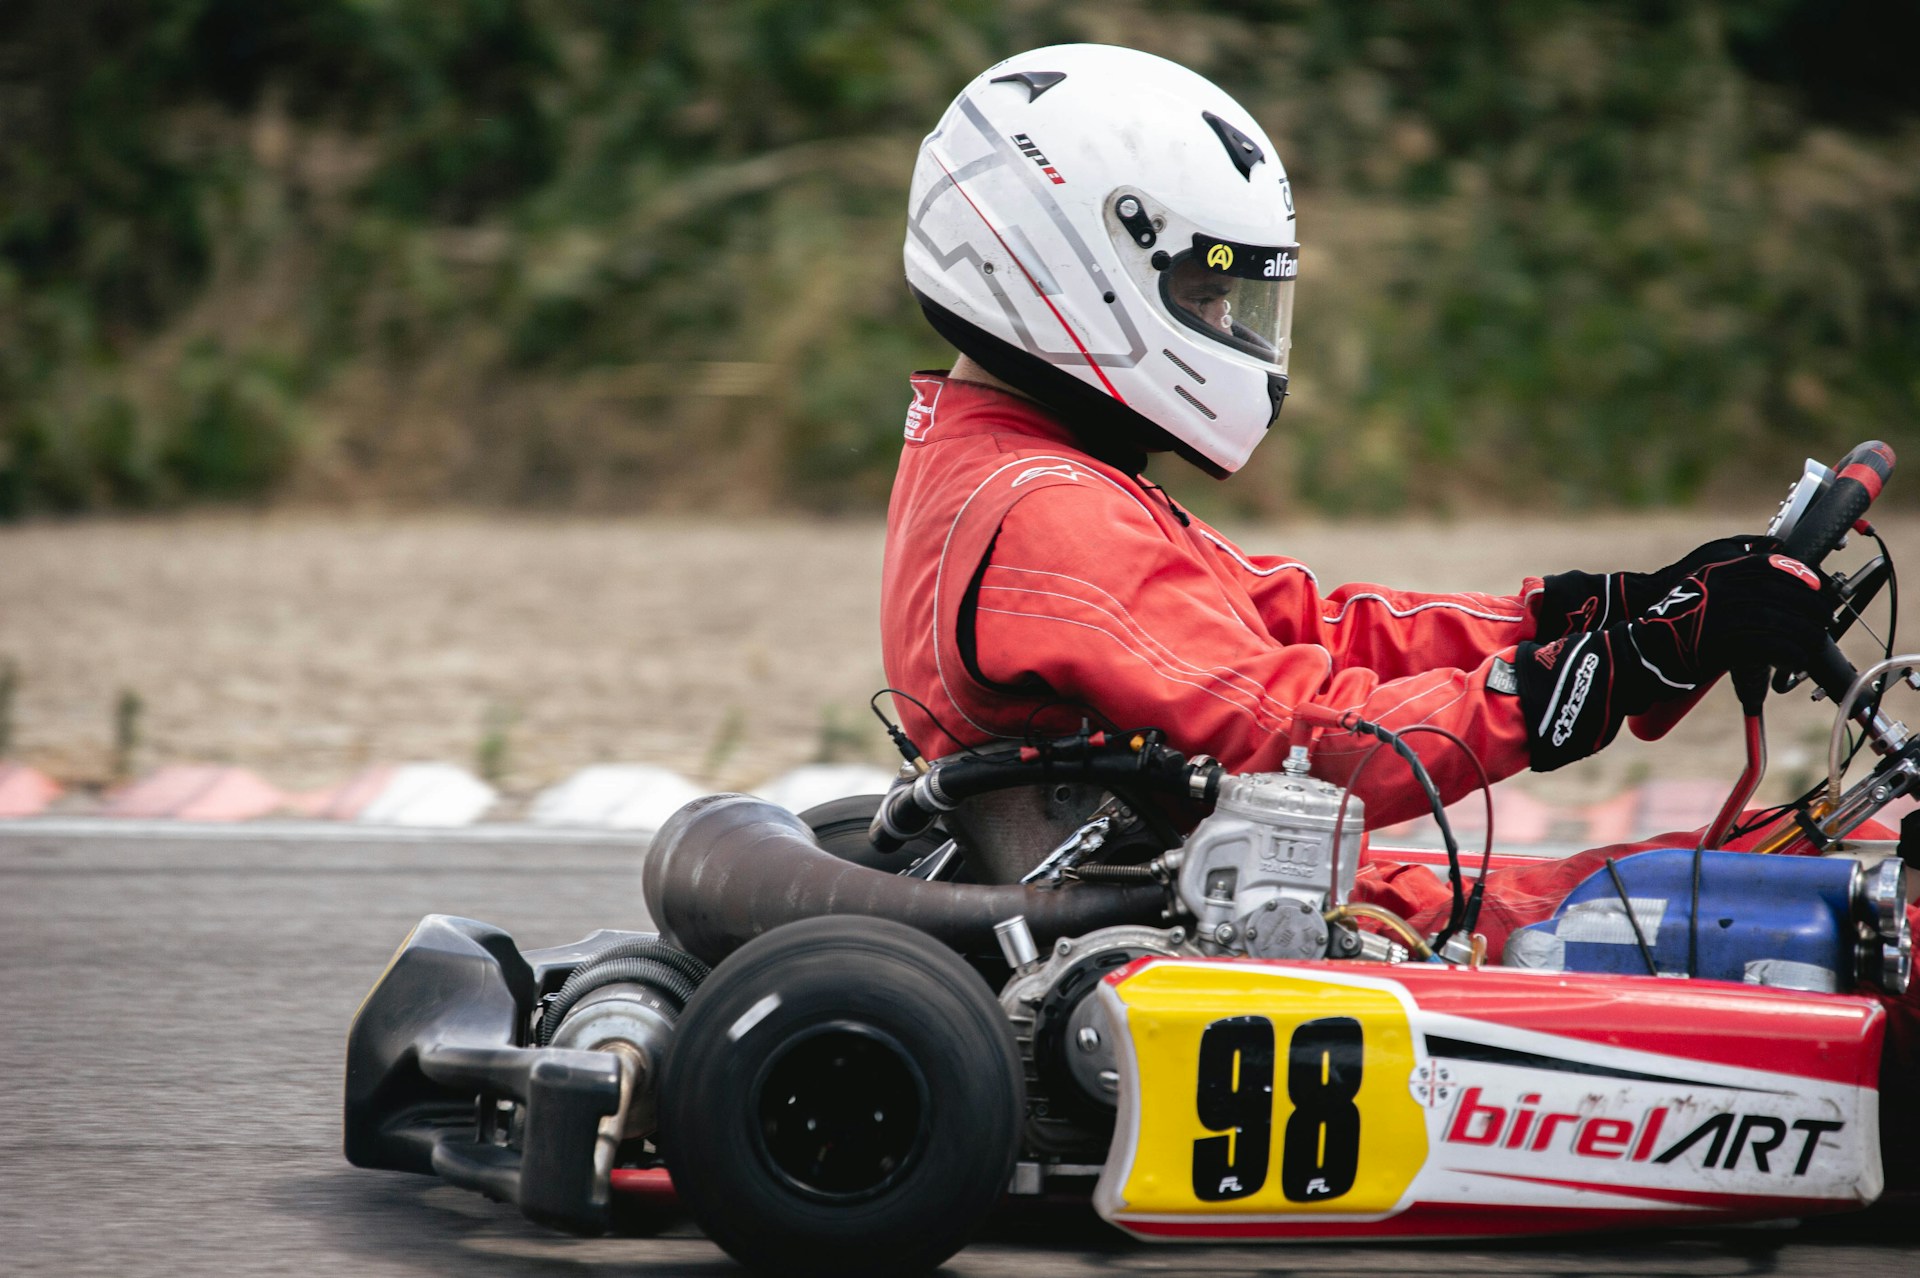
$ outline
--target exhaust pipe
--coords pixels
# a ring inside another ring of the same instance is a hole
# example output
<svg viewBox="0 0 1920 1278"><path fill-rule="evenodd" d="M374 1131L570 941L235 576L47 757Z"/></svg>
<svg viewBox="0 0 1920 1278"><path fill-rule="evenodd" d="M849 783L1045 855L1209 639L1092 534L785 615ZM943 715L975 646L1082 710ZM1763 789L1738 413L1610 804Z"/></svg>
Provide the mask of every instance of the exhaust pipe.
<svg viewBox="0 0 1920 1278"><path fill-rule="evenodd" d="M1166 896L1161 885L1115 886L1083 883L1057 889L1034 889L1017 885L969 885L908 879L841 860L818 847L808 826L788 810L748 795L720 794L692 801L673 815L655 838L643 868L643 895L656 925L672 945L714 964L754 937L789 922L825 915L857 915L888 918L911 926L962 952L995 952L994 925L1016 914L1023 915L1043 949L1057 939L1123 923L1159 922Z"/></svg>

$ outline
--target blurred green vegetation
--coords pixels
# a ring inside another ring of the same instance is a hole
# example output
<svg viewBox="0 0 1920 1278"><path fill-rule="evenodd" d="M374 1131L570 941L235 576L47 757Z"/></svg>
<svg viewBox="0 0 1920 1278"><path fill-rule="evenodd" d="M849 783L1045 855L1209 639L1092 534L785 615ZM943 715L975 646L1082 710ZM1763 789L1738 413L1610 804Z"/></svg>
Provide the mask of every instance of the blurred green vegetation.
<svg viewBox="0 0 1920 1278"><path fill-rule="evenodd" d="M910 369L947 361L898 280L904 192L918 138L971 75L1010 51L1067 39L1133 44L1179 60L1225 84L1267 125L1296 181L1304 244L1293 401L1247 475L1203 499L1223 513L1659 503L1776 491L1806 454L1829 455L1868 435L1901 442L1920 410L1920 80L1904 61L1920 41L1920 7L1891 0L1589 0L1162 1L681 0L26 0L0 8L0 515L164 506L205 499L488 503L577 509L876 510L886 499Z"/></svg>

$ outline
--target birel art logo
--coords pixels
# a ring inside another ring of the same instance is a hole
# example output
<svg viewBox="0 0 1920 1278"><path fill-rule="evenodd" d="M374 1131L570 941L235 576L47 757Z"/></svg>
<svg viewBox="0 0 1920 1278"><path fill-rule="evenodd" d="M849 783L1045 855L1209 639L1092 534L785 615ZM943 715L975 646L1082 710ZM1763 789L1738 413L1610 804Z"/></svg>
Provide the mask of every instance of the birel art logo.
<svg viewBox="0 0 1920 1278"><path fill-rule="evenodd" d="M1040 168L1053 184L1064 184L1065 180L1050 163L1045 156L1027 135L1023 133L1012 135L1012 140L1019 149Z"/></svg>
<svg viewBox="0 0 1920 1278"><path fill-rule="evenodd" d="M1670 1164L1699 1149L1703 1169L1735 1170L1745 1158L1758 1173L1786 1172L1791 1158L1791 1175L1802 1176L1809 1170L1823 1134L1842 1131L1844 1122L1815 1119L1789 1120L1771 1115L1724 1112L1712 1115L1684 1133L1665 1131L1670 1108L1657 1105L1637 1120L1539 1110L1540 1093L1524 1094L1513 1108L1483 1103L1483 1088L1471 1086L1461 1096L1444 1138L1448 1143L1529 1152L1571 1153L1582 1158ZM1779 1152L1793 1134L1800 1136L1798 1147Z"/></svg>

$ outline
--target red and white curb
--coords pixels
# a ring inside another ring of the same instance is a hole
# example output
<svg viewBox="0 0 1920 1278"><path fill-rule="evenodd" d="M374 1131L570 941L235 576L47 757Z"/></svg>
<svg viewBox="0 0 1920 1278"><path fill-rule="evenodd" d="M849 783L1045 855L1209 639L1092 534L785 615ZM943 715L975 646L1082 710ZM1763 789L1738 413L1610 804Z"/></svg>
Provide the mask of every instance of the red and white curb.
<svg viewBox="0 0 1920 1278"><path fill-rule="evenodd" d="M683 805L710 792L666 768L640 764L626 765L607 764L588 767L537 795L527 816L530 823L540 826L602 828L655 832Z"/></svg>
<svg viewBox="0 0 1920 1278"><path fill-rule="evenodd" d="M392 829L460 829L479 822L500 803L498 791L471 773L447 762L373 766L334 786L307 792L281 790L248 769L228 765L169 764L111 791L95 805L66 804L55 810L64 789L44 773L20 764L0 764L0 823L74 819L92 822L230 824L336 823ZM685 803L714 791L661 766L593 765L540 793L530 804L524 824L553 830L604 830L650 836ZM893 780L892 772L865 765L807 765L776 777L755 789L760 796L797 812L837 798L883 792Z"/></svg>
<svg viewBox="0 0 1920 1278"><path fill-rule="evenodd" d="M315 829L346 827L433 831L506 824L483 820L500 805L496 789L452 763L424 763L371 766L335 785L314 791L284 791L247 769L227 765L177 764L160 767L89 804L69 795L49 776L24 764L0 763L0 828L37 826L53 820L146 829L169 823ZM1519 791L1494 790L1494 822L1501 849L1529 849L1528 859L1564 849L1605 845L1709 824L1726 794L1717 781L1652 781L1599 803L1553 806ZM643 838L655 833L680 806L714 791L664 767L644 764L600 764L585 768L536 795L513 828L572 833L601 832ZM858 764L818 764L795 768L756 787L753 793L797 813L838 798L883 792L895 778L887 769ZM1464 851L1475 852L1485 829L1485 800L1476 793L1448 808L1449 821ZM1437 845L1437 831L1429 817L1374 831L1379 846Z"/></svg>
<svg viewBox="0 0 1920 1278"><path fill-rule="evenodd" d="M62 794L62 787L45 774L25 765L0 763L0 819L33 816L43 811Z"/></svg>

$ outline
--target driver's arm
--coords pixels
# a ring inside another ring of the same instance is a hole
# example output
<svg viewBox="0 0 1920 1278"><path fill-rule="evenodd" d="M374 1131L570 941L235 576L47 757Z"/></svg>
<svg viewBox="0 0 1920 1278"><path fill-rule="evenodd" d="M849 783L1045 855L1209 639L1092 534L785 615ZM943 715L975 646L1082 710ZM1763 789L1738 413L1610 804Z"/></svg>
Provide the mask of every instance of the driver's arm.
<svg viewBox="0 0 1920 1278"><path fill-rule="evenodd" d="M1234 771L1276 771L1285 757L1292 707L1310 700L1397 728L1426 722L1462 736L1496 779L1523 769L1530 759L1519 699L1494 664L1500 654L1482 650L1461 666L1436 666L1396 679L1351 661L1342 666L1317 638L1322 621L1314 619L1304 642L1284 642L1269 632L1236 582L1204 557L1209 552L1192 538L1169 535L1135 503L1102 485L1059 485L1036 492L1011 508L979 581L974 620L975 655L982 675L1001 685L1020 685L1037 676L1059 697L1085 700L1122 726L1162 726L1181 749L1213 754ZM1422 813L1426 805L1398 760L1385 752L1369 768L1362 790L1370 826L1391 823ZM1467 793L1476 783L1472 765L1438 736L1410 737L1448 801ZM1373 741L1336 732L1322 738L1315 755L1317 773L1335 781L1347 777ZM1453 642L1450 651L1466 652L1471 645Z"/></svg>
<svg viewBox="0 0 1920 1278"><path fill-rule="evenodd" d="M1518 595L1413 592L1367 583L1345 584L1321 594L1317 578L1305 564L1284 557L1248 555L1220 534L1196 521L1192 530L1251 596L1269 633L1282 643L1312 642L1328 650L1337 670L1359 667L1389 680L1437 669L1472 669L1492 654L1537 636L1533 605L1541 593L1541 579L1527 578Z"/></svg>

